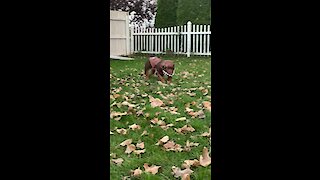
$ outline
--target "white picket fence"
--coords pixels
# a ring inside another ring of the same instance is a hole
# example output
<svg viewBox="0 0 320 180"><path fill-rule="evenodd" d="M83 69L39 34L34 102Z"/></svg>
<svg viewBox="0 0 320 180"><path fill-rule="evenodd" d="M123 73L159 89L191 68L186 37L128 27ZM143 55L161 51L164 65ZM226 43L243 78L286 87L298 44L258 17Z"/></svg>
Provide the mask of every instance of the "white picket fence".
<svg viewBox="0 0 320 180"><path fill-rule="evenodd" d="M204 55L211 56L211 49L210 38L211 34L210 25L197 25L193 24L189 21L187 25L179 26L164 28L142 28L136 27L131 28L131 52L136 53L141 53L158 54L165 53L168 49L174 54L186 54L188 58L191 55Z"/></svg>

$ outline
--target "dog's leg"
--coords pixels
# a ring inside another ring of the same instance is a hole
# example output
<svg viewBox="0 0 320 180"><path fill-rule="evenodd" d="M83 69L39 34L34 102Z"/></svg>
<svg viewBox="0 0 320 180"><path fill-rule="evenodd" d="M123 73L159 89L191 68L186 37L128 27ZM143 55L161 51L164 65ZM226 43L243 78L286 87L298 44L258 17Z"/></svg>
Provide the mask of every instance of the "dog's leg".
<svg viewBox="0 0 320 180"><path fill-rule="evenodd" d="M172 81L172 77L170 75L167 80L169 85L170 84L171 84Z"/></svg>
<svg viewBox="0 0 320 180"><path fill-rule="evenodd" d="M163 83L165 83L165 81L163 77L158 73L157 76L158 74L158 80L159 80Z"/></svg>
<svg viewBox="0 0 320 180"><path fill-rule="evenodd" d="M146 80L150 79L149 78L149 74L150 76L149 72L151 68L152 70L152 67L149 60L145 63L145 72Z"/></svg>

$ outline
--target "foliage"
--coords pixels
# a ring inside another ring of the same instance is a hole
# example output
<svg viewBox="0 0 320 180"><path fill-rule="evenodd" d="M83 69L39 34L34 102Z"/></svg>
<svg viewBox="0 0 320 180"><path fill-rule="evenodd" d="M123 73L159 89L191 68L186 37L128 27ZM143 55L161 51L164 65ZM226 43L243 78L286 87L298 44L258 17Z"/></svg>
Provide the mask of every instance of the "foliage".
<svg viewBox="0 0 320 180"><path fill-rule="evenodd" d="M176 24L176 20L177 14L176 14L178 2L178 0L158 0L157 11L155 22L155 27L159 28L166 27L175 26Z"/></svg>
<svg viewBox="0 0 320 180"><path fill-rule="evenodd" d="M130 23L132 24L136 24L140 25L145 22L145 20L149 21L152 20L155 13L156 8L156 4L155 1L145 0L110 0L110 10L121 11L129 12L129 14L134 14L133 19L130 19Z"/></svg>
<svg viewBox="0 0 320 180"><path fill-rule="evenodd" d="M211 0L196 0L198 1L190 0L179 0L178 3L177 12L176 10L177 16L177 25L183 25L190 21L194 24L211 24Z"/></svg>

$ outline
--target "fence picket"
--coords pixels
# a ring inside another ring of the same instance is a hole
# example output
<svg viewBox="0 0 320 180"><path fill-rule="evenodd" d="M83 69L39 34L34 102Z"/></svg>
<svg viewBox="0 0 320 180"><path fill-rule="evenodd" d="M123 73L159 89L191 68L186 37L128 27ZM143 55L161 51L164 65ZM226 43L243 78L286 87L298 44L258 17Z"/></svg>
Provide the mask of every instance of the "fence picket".
<svg viewBox="0 0 320 180"><path fill-rule="evenodd" d="M202 48L203 41L202 40L203 34L200 34L200 48L198 52L201 53L203 53ZM200 25L200 31L198 32L204 32L202 31L203 29L203 25Z"/></svg>
<svg viewBox="0 0 320 180"><path fill-rule="evenodd" d="M207 53L209 54L209 52L211 56L210 47L210 36L208 33L207 38L207 47L206 45L207 49ZM208 29L207 32L211 32L210 25L208 25Z"/></svg>
<svg viewBox="0 0 320 180"><path fill-rule="evenodd" d="M187 51L187 35L185 34L183 34L184 40L184 51L182 52L186 53ZM188 32L187 31L187 25L182 26L184 27L183 32L184 33Z"/></svg>
<svg viewBox="0 0 320 180"><path fill-rule="evenodd" d="M132 27L130 32L131 36L130 48L132 53L140 52L145 53L162 53L169 49L176 54L186 54L190 58L190 54L195 55L211 55L210 45L211 33L210 25L196 25L189 22L186 25L170 27L160 28L152 28Z"/></svg>

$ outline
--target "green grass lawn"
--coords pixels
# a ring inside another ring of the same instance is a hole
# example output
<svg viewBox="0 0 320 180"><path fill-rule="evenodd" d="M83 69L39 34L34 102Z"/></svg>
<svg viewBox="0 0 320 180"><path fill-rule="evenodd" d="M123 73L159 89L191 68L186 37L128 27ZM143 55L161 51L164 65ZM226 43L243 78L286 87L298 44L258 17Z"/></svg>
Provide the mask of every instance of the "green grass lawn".
<svg viewBox="0 0 320 180"><path fill-rule="evenodd" d="M162 58L173 60L175 64L175 74L173 77L171 85L167 86L159 84L155 76L151 76L146 82L143 75L144 65L148 56L136 55L134 61L110 60L110 113L118 112L120 113L129 112L125 115L112 117L110 120L110 130L113 134L110 135L110 159L122 158L123 162L119 165L110 161L110 177L112 180L123 179L130 176L130 179L181 179L181 177L175 178L172 173L172 166L178 167L184 170L181 166L185 160L198 159L202 153L203 148L207 146L211 158L210 136L200 136L211 128L211 111L203 106L203 102L211 102L211 61L210 57L191 57L189 58L180 56L168 57ZM169 140L181 145L183 150L187 141L200 144L188 150L178 151L166 151L162 145L155 145L163 136L169 136ZM191 167L192 172L189 178L194 179L202 180L211 178L211 165L205 167L201 166ZM130 153L129 155L125 153L126 147L118 145L126 139L132 139L132 144L136 145L137 143L144 142L144 146L145 152L141 154ZM159 171L155 175L145 172L144 163L160 166ZM174 129L183 127L185 124L190 125L194 128L194 132L187 132L180 134ZM164 104L160 107L152 107L149 100L149 96L160 99ZM150 121L155 119L162 120L166 125L171 124L167 129L161 128L159 124L155 124ZM194 117L186 111L186 107L196 112L203 111L205 115ZM135 177L131 176L131 171L140 168L144 172L139 176ZM127 134L120 134L116 130L121 128L126 129ZM129 126L135 124L139 125L141 129L130 129ZM186 117L186 120L176 121L179 117ZM147 134L142 136L143 131L147 131ZM133 106L129 108L128 104Z"/></svg>

